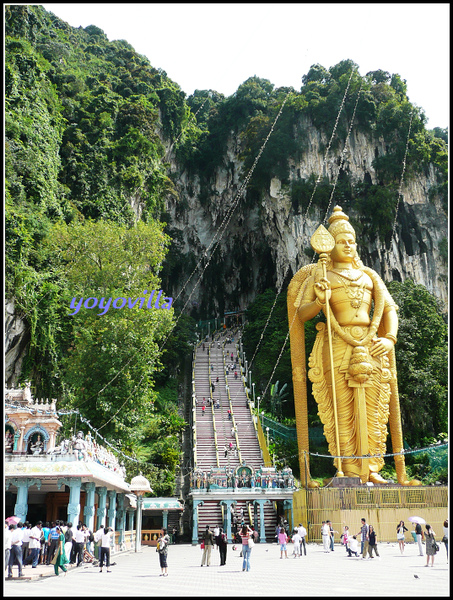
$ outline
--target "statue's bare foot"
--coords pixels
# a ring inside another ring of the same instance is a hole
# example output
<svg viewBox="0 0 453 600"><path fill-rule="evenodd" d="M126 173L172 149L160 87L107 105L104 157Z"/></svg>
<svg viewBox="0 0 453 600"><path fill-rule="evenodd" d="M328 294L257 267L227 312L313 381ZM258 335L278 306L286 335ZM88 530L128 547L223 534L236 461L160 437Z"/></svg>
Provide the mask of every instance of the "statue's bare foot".
<svg viewBox="0 0 453 600"><path fill-rule="evenodd" d="M369 481L376 484L388 484L388 481L386 480L381 476L377 473L372 472L369 476Z"/></svg>
<svg viewBox="0 0 453 600"><path fill-rule="evenodd" d="M320 487L320 485L317 481L313 480L309 480L308 483L308 488L316 488Z"/></svg>
<svg viewBox="0 0 453 600"><path fill-rule="evenodd" d="M411 480L405 480L397 482L401 485L406 486L421 486L422 484L419 480L413 479Z"/></svg>

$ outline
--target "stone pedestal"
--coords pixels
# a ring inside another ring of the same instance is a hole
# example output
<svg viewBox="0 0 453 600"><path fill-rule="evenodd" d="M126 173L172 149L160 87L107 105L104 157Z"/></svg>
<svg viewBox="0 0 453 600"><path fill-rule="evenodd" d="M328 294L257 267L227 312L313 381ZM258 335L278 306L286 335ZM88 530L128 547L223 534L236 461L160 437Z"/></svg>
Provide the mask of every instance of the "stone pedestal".
<svg viewBox="0 0 453 600"><path fill-rule="evenodd" d="M324 485L331 487L338 488L347 488L354 487L363 486L360 477L334 477L329 479L324 480Z"/></svg>

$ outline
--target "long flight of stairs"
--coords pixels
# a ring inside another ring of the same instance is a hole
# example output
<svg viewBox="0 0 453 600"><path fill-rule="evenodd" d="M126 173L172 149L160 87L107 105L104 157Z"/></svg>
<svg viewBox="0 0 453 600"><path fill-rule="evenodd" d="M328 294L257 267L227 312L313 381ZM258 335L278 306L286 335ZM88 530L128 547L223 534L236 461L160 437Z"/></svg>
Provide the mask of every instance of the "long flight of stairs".
<svg viewBox="0 0 453 600"><path fill-rule="evenodd" d="M265 465L248 403L241 374L236 342L225 343L230 334L217 335L214 340L200 344L196 351L194 367L194 390L197 401L195 409L196 424L195 469L207 473L214 467L223 469L227 466L229 472L244 463L254 469ZM198 532L201 533L208 524L211 528L222 525L224 515L218 502L206 499L203 504L198 506ZM267 542L274 539L277 517L274 506L267 502L264 506L264 521ZM254 525L253 504L248 509L249 501L237 500L236 511L238 517L241 506L244 510L244 522ZM225 448L229 448L230 441L238 447L236 452L228 451L225 457ZM230 364L236 365L234 369L229 369ZM207 403L211 397L214 405ZM256 521L259 529L259 514ZM231 410L231 421L227 411ZM215 408L218 399L220 407ZM231 430L236 427L236 432ZM233 375L237 372L237 378Z"/></svg>

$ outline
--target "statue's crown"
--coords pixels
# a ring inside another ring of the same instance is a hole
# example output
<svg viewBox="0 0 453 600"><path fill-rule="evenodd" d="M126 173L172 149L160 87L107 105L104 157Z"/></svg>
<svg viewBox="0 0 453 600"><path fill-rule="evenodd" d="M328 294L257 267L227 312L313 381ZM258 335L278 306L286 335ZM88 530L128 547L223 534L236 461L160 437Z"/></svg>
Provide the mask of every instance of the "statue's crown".
<svg viewBox="0 0 453 600"><path fill-rule="evenodd" d="M349 218L346 214L342 212L342 208L339 206L335 206L333 212L331 216L328 220L330 224L328 230L331 235L335 238L339 233L350 233L355 237L355 231L352 226L349 222Z"/></svg>

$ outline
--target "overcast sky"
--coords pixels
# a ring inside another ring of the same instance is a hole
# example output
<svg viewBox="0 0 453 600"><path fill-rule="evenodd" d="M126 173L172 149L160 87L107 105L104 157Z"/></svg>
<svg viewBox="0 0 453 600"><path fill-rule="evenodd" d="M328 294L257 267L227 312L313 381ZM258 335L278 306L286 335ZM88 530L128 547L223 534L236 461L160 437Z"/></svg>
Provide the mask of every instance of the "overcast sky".
<svg viewBox="0 0 453 600"><path fill-rule="evenodd" d="M260 3L256 4L224 3L201 4L197 3L107 3L51 3L41 5L74 27L93 25L100 27L110 40L123 39L130 43L137 52L147 57L153 67L160 68L189 95L195 90L213 89L228 96L234 93L240 84L253 75L270 80L276 86L291 86L299 91L302 77L317 62L328 68L345 59L351 59L358 64L360 75L379 69L399 74L406 81L410 101L425 111L429 128L449 126L449 58L450 52L449 3L366 3L359 4L291 3Z"/></svg>

